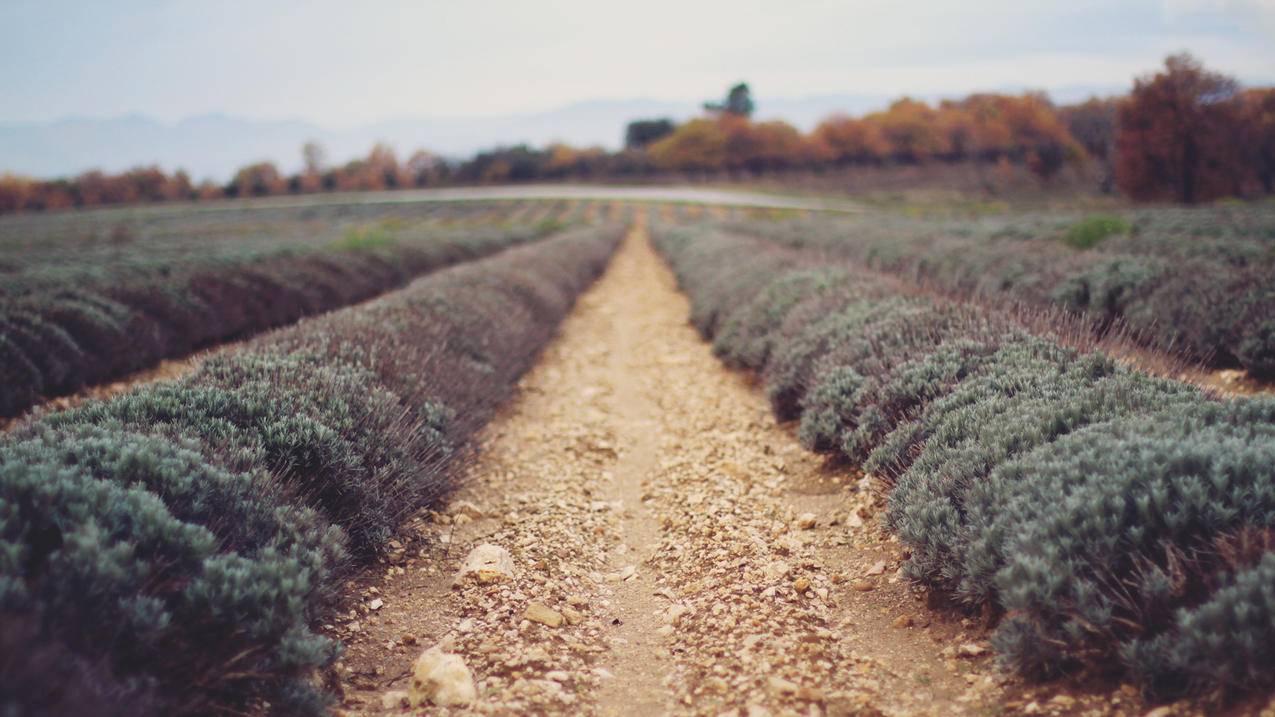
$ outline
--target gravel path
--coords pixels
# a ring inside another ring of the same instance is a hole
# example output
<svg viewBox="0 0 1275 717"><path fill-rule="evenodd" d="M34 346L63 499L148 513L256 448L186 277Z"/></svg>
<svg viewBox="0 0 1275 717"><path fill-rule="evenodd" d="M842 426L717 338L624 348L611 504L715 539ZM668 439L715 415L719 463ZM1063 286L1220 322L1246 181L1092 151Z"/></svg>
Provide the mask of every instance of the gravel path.
<svg viewBox="0 0 1275 717"><path fill-rule="evenodd" d="M874 519L881 507L860 475L843 466L824 465L772 419L763 398L747 377L724 370L686 323L689 307L638 226L521 386L520 396L482 433L481 452L462 489L444 513L422 512L407 524L382 572L350 585L348 612L328 629L350 647L332 676L349 714L425 713L653 715L1110 714L1142 715L1148 711L1128 688L1025 687L993 669L982 623L933 605L896 575L903 551ZM486 557L485 569L465 574L464 563Z"/></svg>

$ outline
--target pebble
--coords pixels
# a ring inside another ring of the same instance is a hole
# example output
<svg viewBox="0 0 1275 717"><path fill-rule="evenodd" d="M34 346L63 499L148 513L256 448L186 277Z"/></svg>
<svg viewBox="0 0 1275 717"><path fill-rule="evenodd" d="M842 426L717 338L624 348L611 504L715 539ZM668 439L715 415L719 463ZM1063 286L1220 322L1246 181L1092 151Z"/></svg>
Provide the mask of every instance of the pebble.
<svg viewBox="0 0 1275 717"><path fill-rule="evenodd" d="M483 511L476 505L472 502L467 500L459 500L452 503L449 511L453 516L460 515L464 515L471 519L475 520L484 517Z"/></svg>
<svg viewBox="0 0 1275 717"><path fill-rule="evenodd" d="M973 658L982 656L988 653L989 649L985 646L977 643L963 643L957 649L957 655L961 657Z"/></svg>
<svg viewBox="0 0 1275 717"><path fill-rule="evenodd" d="M412 680L409 695L411 706L416 707L429 703L439 706L466 705L476 701L477 695L472 674L460 655L444 653L438 645L424 652L414 663Z"/></svg>
<svg viewBox="0 0 1275 717"><path fill-rule="evenodd" d="M514 563L511 555L505 548L485 542L473 548L467 556L458 574L457 582L467 576L472 575L481 583L490 583L511 578L514 574Z"/></svg>
<svg viewBox="0 0 1275 717"><path fill-rule="evenodd" d="M781 677L773 675L767 678L767 683L771 690L779 694L792 694L796 693L799 687L796 683Z"/></svg>
<svg viewBox="0 0 1275 717"><path fill-rule="evenodd" d="M381 707L385 710L397 710L403 708L412 706L408 691L398 690L393 690L383 694L381 698Z"/></svg>
<svg viewBox="0 0 1275 717"><path fill-rule="evenodd" d="M534 601L529 603L524 613L524 618L528 620L542 624L552 628L557 628L564 622L564 616L559 612L538 601Z"/></svg>

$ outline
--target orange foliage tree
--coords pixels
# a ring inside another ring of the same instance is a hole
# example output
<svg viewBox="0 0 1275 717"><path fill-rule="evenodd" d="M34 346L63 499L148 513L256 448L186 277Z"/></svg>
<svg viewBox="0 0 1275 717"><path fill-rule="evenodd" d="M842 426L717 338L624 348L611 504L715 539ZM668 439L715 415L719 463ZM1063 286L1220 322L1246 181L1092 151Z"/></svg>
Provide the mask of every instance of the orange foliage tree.
<svg viewBox="0 0 1275 717"><path fill-rule="evenodd" d="M1265 194L1275 193L1275 88L1248 89L1241 94L1239 113L1241 130L1237 138L1240 145L1246 149L1254 180Z"/></svg>
<svg viewBox="0 0 1275 717"><path fill-rule="evenodd" d="M681 171L710 171L724 168L726 160L728 135L719 122L713 119L702 118L691 120L681 125L671 134L649 145L647 150L655 164L662 169Z"/></svg>
<svg viewBox="0 0 1275 717"><path fill-rule="evenodd" d="M1243 171L1235 151L1233 133L1239 126L1238 83L1230 77L1205 70L1198 61L1186 53L1168 57L1163 71L1137 79L1130 95L1120 104L1116 175L1120 188L1133 199L1171 199L1187 204L1224 195L1241 187Z"/></svg>
<svg viewBox="0 0 1275 717"><path fill-rule="evenodd" d="M813 140L818 148L817 155L838 165L857 163L879 162L891 153L891 147L879 124L865 119L852 118L846 115L833 115L819 124L813 132Z"/></svg>

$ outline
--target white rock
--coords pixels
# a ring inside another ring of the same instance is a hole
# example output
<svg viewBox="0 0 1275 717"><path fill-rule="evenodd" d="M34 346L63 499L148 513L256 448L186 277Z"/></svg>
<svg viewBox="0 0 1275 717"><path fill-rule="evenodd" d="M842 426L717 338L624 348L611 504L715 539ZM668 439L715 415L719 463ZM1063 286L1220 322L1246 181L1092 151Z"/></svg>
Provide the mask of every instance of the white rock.
<svg viewBox="0 0 1275 717"><path fill-rule="evenodd" d="M381 699L382 709L387 710L397 710L402 708L411 706L410 698L408 692L400 690L395 690L384 693Z"/></svg>
<svg viewBox="0 0 1275 717"><path fill-rule="evenodd" d="M964 643L958 647L957 654L962 657L979 657L985 654L989 651L987 647L978 643Z"/></svg>
<svg viewBox="0 0 1275 717"><path fill-rule="evenodd" d="M799 688L797 684L784 678L773 675L767 679L768 685L773 692L780 694L794 694Z"/></svg>
<svg viewBox="0 0 1275 717"><path fill-rule="evenodd" d="M449 511L451 515L465 515L471 519L478 519L484 516L483 512L472 502L465 500L460 500L451 504Z"/></svg>
<svg viewBox="0 0 1275 717"><path fill-rule="evenodd" d="M472 674L460 655L445 653L437 645L424 652L415 662L409 696L413 707L429 703L440 706L461 705L470 704L476 700L477 694Z"/></svg>
<svg viewBox="0 0 1275 717"><path fill-rule="evenodd" d="M382 599L378 597L370 601L368 605L369 609L374 611L380 609L384 604Z"/></svg>
<svg viewBox="0 0 1275 717"><path fill-rule="evenodd" d="M817 525L817 516L811 512L806 512L798 516L796 520L797 528L805 530L814 529Z"/></svg>
<svg viewBox="0 0 1275 717"><path fill-rule="evenodd" d="M514 574L514 565L512 557L508 551L502 547L488 543L484 543L477 546L468 554L457 576L457 582L471 574L481 583L488 583L511 578Z"/></svg>
<svg viewBox="0 0 1275 717"><path fill-rule="evenodd" d="M783 578L790 572L791 568L788 563L781 561L774 561L763 567L763 573L766 579L772 581L778 580Z"/></svg>
<svg viewBox="0 0 1275 717"><path fill-rule="evenodd" d="M671 625L676 625L682 617L691 611L689 607L681 604L674 604L665 611L664 618L665 623Z"/></svg>

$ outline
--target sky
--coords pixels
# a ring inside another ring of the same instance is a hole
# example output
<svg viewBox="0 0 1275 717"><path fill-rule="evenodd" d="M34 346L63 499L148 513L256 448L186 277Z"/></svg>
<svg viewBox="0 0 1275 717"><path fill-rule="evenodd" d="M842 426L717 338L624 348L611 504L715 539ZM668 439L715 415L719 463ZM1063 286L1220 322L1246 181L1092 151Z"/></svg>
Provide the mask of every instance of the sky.
<svg viewBox="0 0 1275 717"><path fill-rule="evenodd" d="M541 111L581 101L625 99L704 100L740 79L750 82L762 110L767 96L947 94L1014 87L1054 90L1079 87L1123 88L1172 52L1189 49L1210 66L1250 84L1275 84L1275 0L780 0L626 0L312 0L289 2L274 0L0 0L0 122L142 115L167 122L210 113L255 119L300 119L338 128L395 118L489 116Z"/></svg>

